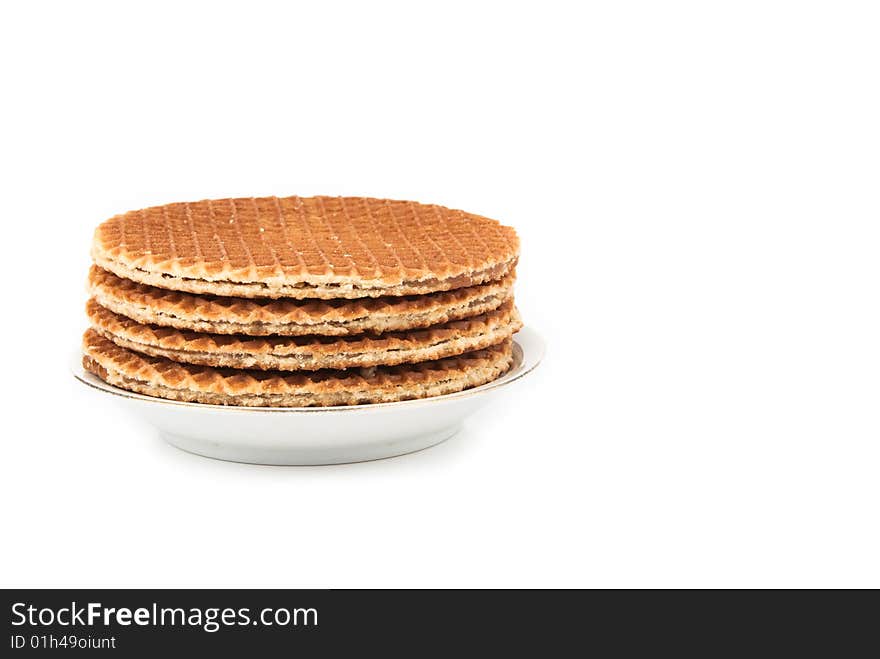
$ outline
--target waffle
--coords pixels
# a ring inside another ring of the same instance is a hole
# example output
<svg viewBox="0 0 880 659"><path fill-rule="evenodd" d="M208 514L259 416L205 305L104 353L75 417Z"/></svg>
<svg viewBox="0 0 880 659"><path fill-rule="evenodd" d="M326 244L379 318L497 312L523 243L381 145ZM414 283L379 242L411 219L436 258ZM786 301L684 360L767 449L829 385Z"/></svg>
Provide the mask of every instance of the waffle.
<svg viewBox="0 0 880 659"><path fill-rule="evenodd" d="M300 336L305 335L343 336L367 332L376 333L423 328L492 311L511 298L515 274L496 282L427 295L328 301L316 300L282 300L226 298L176 292L132 282L92 265L88 279L89 293L104 307L141 323L216 334L227 334Z"/></svg>
<svg viewBox="0 0 880 659"><path fill-rule="evenodd" d="M512 344L509 339L495 346L453 357L411 365L380 367L345 371L327 370L291 373L275 371L235 370L182 364L160 357L146 356L121 347L90 329L83 336L83 367L112 385L147 395L175 400L236 406L289 407L327 406L389 402L453 393L494 380L508 370L513 360Z"/></svg>
<svg viewBox="0 0 880 659"><path fill-rule="evenodd" d="M92 253L95 263L123 278L172 290L248 298L345 299L423 294L472 286L499 279L514 270L520 244L514 230L488 218L438 206L371 198L318 197L304 198L294 196L211 200L163 205L117 215L99 225L94 236Z"/></svg>
<svg viewBox="0 0 880 659"><path fill-rule="evenodd" d="M288 371L299 370L340 369L421 362L453 356L494 345L512 336L523 325L511 299L497 310L461 321L455 321L427 329L390 333L376 337L280 337L258 338L246 336L207 334L142 324L104 308L93 299L85 306L93 330L118 345L147 355L164 357L179 362L221 367Z"/></svg>

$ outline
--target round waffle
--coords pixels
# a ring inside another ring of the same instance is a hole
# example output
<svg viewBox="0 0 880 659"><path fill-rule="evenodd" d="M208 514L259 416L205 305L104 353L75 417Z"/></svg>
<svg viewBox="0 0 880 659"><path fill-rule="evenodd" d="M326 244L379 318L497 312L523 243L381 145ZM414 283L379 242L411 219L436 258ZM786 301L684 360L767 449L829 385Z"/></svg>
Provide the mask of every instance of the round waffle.
<svg viewBox="0 0 880 659"><path fill-rule="evenodd" d="M496 282L427 295L328 301L316 300L281 300L230 298L176 292L132 282L92 265L88 279L89 292L102 307L142 323L217 334L225 334L301 336L307 335L344 336L366 332L377 333L423 328L492 311L511 298L514 279L512 274Z"/></svg>
<svg viewBox="0 0 880 659"><path fill-rule="evenodd" d="M112 385L142 394L175 400L237 406L287 407L328 406L388 402L448 394L489 382L508 370L513 360L512 343L509 339L489 348L439 360L396 366L384 366L344 371L330 370L295 372L226 369L178 363L162 357L146 356L119 346L90 328L83 337L83 367Z"/></svg>
<svg viewBox="0 0 880 659"><path fill-rule="evenodd" d="M203 365L249 369L301 370L338 369L421 362L453 356L494 345L512 336L523 325L511 299L494 311L461 321L455 321L426 329L390 333L374 337L256 337L200 333L139 323L102 307L93 299L87 303L86 311L94 330L118 345L147 355L165 357L175 361Z"/></svg>
<svg viewBox="0 0 880 659"><path fill-rule="evenodd" d="M97 226L91 254L98 265L124 278L168 289L196 293L253 298L340 299L423 294L462 288L500 279L512 271L518 258L519 242L514 230L491 219L440 206L373 198L315 197L305 198L296 196L212 200L164 205L117 215Z"/></svg>

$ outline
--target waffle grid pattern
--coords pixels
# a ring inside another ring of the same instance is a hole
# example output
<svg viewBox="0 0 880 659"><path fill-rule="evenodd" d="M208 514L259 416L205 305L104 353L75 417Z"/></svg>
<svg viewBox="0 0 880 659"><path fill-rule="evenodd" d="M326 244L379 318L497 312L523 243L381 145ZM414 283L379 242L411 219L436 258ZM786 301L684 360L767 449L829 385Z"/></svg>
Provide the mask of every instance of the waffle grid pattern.
<svg viewBox="0 0 880 659"><path fill-rule="evenodd" d="M92 252L97 264L138 281L157 283L151 279L159 276L168 289L212 292L211 283L244 284L238 292L244 296L269 295L284 290L286 295L309 297L362 297L414 288L419 292L456 288L500 277L515 264L520 246L515 232L495 220L439 206L381 199L333 197L269 197L214 200L163 205L117 215L97 227ZM337 285L336 290L308 291L308 287Z"/></svg>
<svg viewBox="0 0 880 659"><path fill-rule="evenodd" d="M173 400L239 406L328 406L391 402L453 393L492 381L508 370L515 359L512 335L523 326L512 297L520 242L514 230L488 218L435 205L372 198L291 196L236 198L170 204L119 214L98 225L94 233L86 310L91 326L82 338L83 366L110 384L139 393Z"/></svg>

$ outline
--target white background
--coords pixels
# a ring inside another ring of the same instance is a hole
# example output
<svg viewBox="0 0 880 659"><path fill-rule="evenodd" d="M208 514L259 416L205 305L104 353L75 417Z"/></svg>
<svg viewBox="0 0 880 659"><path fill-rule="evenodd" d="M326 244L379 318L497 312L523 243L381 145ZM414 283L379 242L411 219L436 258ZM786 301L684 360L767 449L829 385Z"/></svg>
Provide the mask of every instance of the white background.
<svg viewBox="0 0 880 659"><path fill-rule="evenodd" d="M424 3L235 3L17 3L0 9L4 290L0 582L7 585L168 586L880 586L878 395L880 388L878 180L880 173L880 21L868 2L497 3ZM223 196L316 193L388 196L438 203L495 217L519 229L523 247L517 293L523 317L549 341L549 355L538 374L472 420L458 438L426 452L376 463L322 468L271 468L222 463L179 452L70 377L67 366L84 327L84 284L92 228L111 214L152 204Z"/></svg>

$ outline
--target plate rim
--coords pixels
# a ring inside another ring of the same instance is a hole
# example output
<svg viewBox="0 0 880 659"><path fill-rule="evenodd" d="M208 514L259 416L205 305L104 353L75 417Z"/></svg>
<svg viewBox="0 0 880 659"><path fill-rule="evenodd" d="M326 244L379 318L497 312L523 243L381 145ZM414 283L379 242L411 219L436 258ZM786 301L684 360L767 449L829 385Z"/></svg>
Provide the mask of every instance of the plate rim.
<svg viewBox="0 0 880 659"><path fill-rule="evenodd" d="M509 371L497 379L479 386L461 391L432 397L400 401L354 405L321 407L251 407L190 402L159 398L133 392L109 384L84 369L81 364L82 354L81 350L77 350L72 359L71 372L74 378L83 385L103 393L154 405L180 407L204 411L219 411L237 413L259 413L282 414L301 413L314 414L341 413L379 409L397 408L427 405L477 396L500 388L518 381L535 370L542 361L546 350L546 343L536 331L529 326L525 326L513 336L514 345L521 351L521 362L517 369Z"/></svg>

